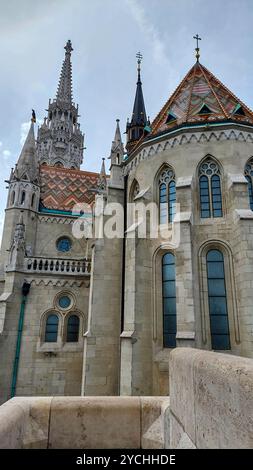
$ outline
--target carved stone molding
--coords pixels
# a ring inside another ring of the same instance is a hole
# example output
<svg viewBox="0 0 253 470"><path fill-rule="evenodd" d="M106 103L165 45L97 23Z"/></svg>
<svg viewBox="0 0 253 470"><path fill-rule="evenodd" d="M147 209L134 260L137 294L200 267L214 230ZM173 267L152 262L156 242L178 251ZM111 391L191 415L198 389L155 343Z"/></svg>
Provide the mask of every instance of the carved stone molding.
<svg viewBox="0 0 253 470"><path fill-rule="evenodd" d="M35 286L46 286L59 287L63 288L64 287L69 288L76 287L78 288L83 286L89 289L90 283L89 281L77 280L69 280L49 279L38 279L30 278L26 280Z"/></svg>
<svg viewBox="0 0 253 470"><path fill-rule="evenodd" d="M161 142L151 143L143 148L135 157L135 158L128 163L127 162L124 170L124 174L128 174L143 160L147 160L151 158L155 155L169 148L173 148L177 146L184 145L202 143L228 141L232 140L236 141L253 143L253 135L249 132L245 131L233 130L216 130L201 132L190 133L186 133L179 135L175 137L171 136Z"/></svg>

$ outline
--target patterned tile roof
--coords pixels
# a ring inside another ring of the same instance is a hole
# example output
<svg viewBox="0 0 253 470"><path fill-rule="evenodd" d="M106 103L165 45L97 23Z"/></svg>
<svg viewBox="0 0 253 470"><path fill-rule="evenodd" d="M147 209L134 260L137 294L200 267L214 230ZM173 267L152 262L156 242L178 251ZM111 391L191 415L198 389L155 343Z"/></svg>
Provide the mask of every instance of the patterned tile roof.
<svg viewBox="0 0 253 470"><path fill-rule="evenodd" d="M197 61L184 78L153 121L151 125L151 131L147 136L140 139L135 146L133 150L134 152L142 142L153 136L188 123L191 124L198 124L212 122L231 120L246 123L253 126L253 112L241 101L221 82L205 67Z"/></svg>
<svg viewBox="0 0 253 470"><path fill-rule="evenodd" d="M96 194L91 190L97 187L99 180L99 173L70 169L60 167L44 166L40 166L41 188L41 198L43 206L50 209L65 211L71 211L73 206L78 203L85 203L92 204Z"/></svg>

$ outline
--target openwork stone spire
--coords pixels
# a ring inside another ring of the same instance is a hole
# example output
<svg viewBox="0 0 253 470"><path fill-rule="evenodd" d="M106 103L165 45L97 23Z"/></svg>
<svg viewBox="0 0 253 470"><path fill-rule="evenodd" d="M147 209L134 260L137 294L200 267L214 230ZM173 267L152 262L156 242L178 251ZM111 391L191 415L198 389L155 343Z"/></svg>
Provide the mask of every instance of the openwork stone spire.
<svg viewBox="0 0 253 470"><path fill-rule="evenodd" d="M59 100L67 102L71 104L72 102L72 70L71 57L71 53L73 50L72 45L70 40L68 40L65 47L65 58L63 62L60 78L57 91L56 98Z"/></svg>
<svg viewBox="0 0 253 470"><path fill-rule="evenodd" d="M49 100L48 110L48 115L41 127L39 128L37 141L38 143L37 148L39 159L41 164L66 168L79 169L83 159L83 152L84 136L81 131L78 121L79 116L78 111L78 106L73 102L72 91L72 76L71 53L73 50L70 39L65 46L65 58L63 62L56 98L53 101Z"/></svg>

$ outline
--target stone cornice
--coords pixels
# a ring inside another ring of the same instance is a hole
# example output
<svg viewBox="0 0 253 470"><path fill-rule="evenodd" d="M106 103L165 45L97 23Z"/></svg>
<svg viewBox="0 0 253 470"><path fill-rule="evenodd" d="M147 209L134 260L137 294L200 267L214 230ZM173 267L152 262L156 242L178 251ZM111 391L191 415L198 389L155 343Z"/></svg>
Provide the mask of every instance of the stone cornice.
<svg viewBox="0 0 253 470"><path fill-rule="evenodd" d="M184 131L177 135L169 135L158 138L151 141L146 141L140 148L139 152L128 161L125 162L124 175L129 174L142 160L148 160L159 153L165 151L166 149L173 148L177 146L201 143L205 144L211 142L234 141L253 143L253 129L245 128L241 126L241 130L239 129L237 124L237 128L233 129L222 129L214 128L207 130L195 130L194 132Z"/></svg>

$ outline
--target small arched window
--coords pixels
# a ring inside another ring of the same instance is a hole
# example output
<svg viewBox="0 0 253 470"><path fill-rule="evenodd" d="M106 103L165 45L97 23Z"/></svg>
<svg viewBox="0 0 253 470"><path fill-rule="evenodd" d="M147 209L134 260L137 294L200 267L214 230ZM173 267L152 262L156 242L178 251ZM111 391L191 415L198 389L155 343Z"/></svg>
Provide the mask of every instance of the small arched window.
<svg viewBox="0 0 253 470"><path fill-rule="evenodd" d="M45 334L45 342L57 342L58 330L59 319L57 315L55 314L49 314L46 321Z"/></svg>
<svg viewBox="0 0 253 470"><path fill-rule="evenodd" d="M67 342L78 342L79 336L79 322L80 324L79 317L76 315L70 315L67 322L67 339L66 337Z"/></svg>
<svg viewBox="0 0 253 470"><path fill-rule="evenodd" d="M159 220L160 224L164 224L173 222L175 214L176 194L175 173L170 167L163 169L160 175L159 180Z"/></svg>
<svg viewBox="0 0 253 470"><path fill-rule="evenodd" d="M25 199L26 195L25 191L22 191L21 196L21 201L20 202L22 206L25 202Z"/></svg>
<svg viewBox="0 0 253 470"><path fill-rule="evenodd" d="M175 256L171 253L166 253L162 259L162 280L163 302L163 343L165 348L172 348L176 347L176 333L177 329L176 310L176 288L175 265Z"/></svg>
<svg viewBox="0 0 253 470"><path fill-rule="evenodd" d="M63 164L62 163L58 161L59 162L57 162L53 165L56 167L60 167L58 168L63 167ZM60 140L62 140L61 137Z"/></svg>
<svg viewBox="0 0 253 470"><path fill-rule="evenodd" d="M214 218L223 216L222 203L221 181L220 174L220 170L218 165L212 158L206 158L199 168L199 184L200 206L200 214L201 218Z"/></svg>
<svg viewBox="0 0 253 470"><path fill-rule="evenodd" d="M15 191L12 192L11 200L11 204L14 205L15 201Z"/></svg>
<svg viewBox="0 0 253 470"><path fill-rule="evenodd" d="M223 253L216 249L210 249L207 254L207 270L208 292L209 305L210 325L212 350L230 350L230 340L228 316L226 286L225 279L224 260Z"/></svg>
<svg viewBox="0 0 253 470"><path fill-rule="evenodd" d="M249 200L250 208L253 212L253 158L251 158L247 163L245 167L245 176L248 182L248 188Z"/></svg>
<svg viewBox="0 0 253 470"><path fill-rule="evenodd" d="M35 194L33 192L31 202L31 207L34 207L35 198Z"/></svg>

